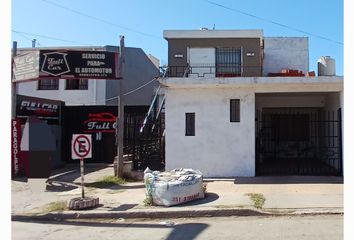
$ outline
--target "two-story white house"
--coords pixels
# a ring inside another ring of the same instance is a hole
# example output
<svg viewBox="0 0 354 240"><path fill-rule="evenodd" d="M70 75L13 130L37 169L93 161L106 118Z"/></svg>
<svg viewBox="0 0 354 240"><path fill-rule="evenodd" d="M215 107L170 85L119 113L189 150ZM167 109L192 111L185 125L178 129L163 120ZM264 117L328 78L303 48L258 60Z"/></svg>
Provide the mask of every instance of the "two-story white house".
<svg viewBox="0 0 354 240"><path fill-rule="evenodd" d="M309 64L308 37L263 37L263 30L165 30L163 34L168 43L168 66L165 76L160 80L165 92L165 118L166 170L183 167L200 169L206 177L222 177L272 175L342 175L342 123L341 114L343 107L343 76L335 76L332 62L322 64L318 76L308 76Z"/></svg>

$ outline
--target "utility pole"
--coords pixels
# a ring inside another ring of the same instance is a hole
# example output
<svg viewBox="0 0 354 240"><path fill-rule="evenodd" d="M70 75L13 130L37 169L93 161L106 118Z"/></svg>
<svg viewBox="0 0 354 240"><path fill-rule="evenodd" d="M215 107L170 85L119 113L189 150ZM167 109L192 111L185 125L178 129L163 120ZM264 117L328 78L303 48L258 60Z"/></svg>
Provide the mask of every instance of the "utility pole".
<svg viewBox="0 0 354 240"><path fill-rule="evenodd" d="M16 118L16 93L17 95L16 83L14 80L14 63L14 59L17 55L17 42L15 41L13 41L12 54L12 60L11 67L12 65L11 74L11 92L12 96L11 109L11 118L14 119Z"/></svg>
<svg viewBox="0 0 354 240"><path fill-rule="evenodd" d="M122 177L123 173L123 155L124 133L124 104L122 87L123 75L123 71L125 60L125 53L124 36L120 36L119 58L119 72L118 89L119 87L118 94L118 117L117 136L118 140L117 149L117 162L116 166L117 168L115 171L115 176Z"/></svg>

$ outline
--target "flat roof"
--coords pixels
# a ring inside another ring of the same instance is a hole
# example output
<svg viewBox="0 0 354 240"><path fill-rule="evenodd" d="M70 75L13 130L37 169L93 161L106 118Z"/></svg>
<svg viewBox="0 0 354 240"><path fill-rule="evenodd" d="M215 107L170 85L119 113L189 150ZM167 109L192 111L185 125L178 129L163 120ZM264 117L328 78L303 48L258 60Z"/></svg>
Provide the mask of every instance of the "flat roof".
<svg viewBox="0 0 354 240"><path fill-rule="evenodd" d="M215 30L204 29L200 30L164 30L163 33L163 37L166 39L179 39L183 38L187 39L194 38L263 38L263 30L256 29L254 30Z"/></svg>

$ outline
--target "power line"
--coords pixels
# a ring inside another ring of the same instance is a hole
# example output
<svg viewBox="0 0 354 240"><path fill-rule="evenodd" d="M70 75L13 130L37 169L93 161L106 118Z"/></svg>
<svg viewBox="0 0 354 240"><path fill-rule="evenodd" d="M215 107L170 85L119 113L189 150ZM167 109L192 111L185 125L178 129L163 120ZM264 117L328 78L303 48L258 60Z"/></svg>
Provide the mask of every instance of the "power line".
<svg viewBox="0 0 354 240"><path fill-rule="evenodd" d="M155 78L150 81L136 88L135 89L123 94L123 96L125 96L135 92L148 85L157 79Z"/></svg>
<svg viewBox="0 0 354 240"><path fill-rule="evenodd" d="M24 34L19 32L13 31L14 32L19 35L26 39L27 40L32 41L32 39L28 37Z"/></svg>
<svg viewBox="0 0 354 240"><path fill-rule="evenodd" d="M33 39L32 39L28 37L24 34L19 32L13 31L15 33L30 41L31 41L32 44ZM42 44L37 40L36 44L39 46L45 46Z"/></svg>
<svg viewBox="0 0 354 240"><path fill-rule="evenodd" d="M341 45L343 45L343 43L338 41L336 41L320 35L311 33L300 29L271 20L261 17L255 15L236 9L211 1L207 0L203 0L206 2L213 5L232 11L237 12L250 17L255 18L259 20L274 24L291 30L299 32L318 38L334 43Z"/></svg>
<svg viewBox="0 0 354 240"><path fill-rule="evenodd" d="M42 0L42 1L57 7L76 14L92 19L106 24L132 32L149 37L156 38L161 40L163 39L159 36L158 36L143 32L130 28L120 25L116 24L100 18L93 16L87 14L73 9L47 0Z"/></svg>
<svg viewBox="0 0 354 240"><path fill-rule="evenodd" d="M53 40L65 42L77 44L82 44L84 43L81 43L69 40L63 39L58 38L49 36L43 35L32 33L25 32L14 30L16 29L12 29L12 32L20 34L24 34L26 35L39 37ZM88 44L83 44L85 45L89 45ZM91 45L93 44L89 44L90 45Z"/></svg>
<svg viewBox="0 0 354 240"><path fill-rule="evenodd" d="M123 96L126 96L135 92L146 86L155 81L156 81L157 78L153 78L153 79L146 83L134 89L123 94ZM116 99L118 99L118 96L114 96L116 97L112 97L107 99L102 99L96 100L96 102L109 101Z"/></svg>

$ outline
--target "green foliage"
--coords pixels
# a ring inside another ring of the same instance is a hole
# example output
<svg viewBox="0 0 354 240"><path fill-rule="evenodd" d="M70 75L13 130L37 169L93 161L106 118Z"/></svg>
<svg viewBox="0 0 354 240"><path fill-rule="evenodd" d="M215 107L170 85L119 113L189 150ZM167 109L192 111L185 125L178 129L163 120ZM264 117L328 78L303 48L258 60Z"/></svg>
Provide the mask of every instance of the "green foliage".
<svg viewBox="0 0 354 240"><path fill-rule="evenodd" d="M63 211L68 210L66 201L55 201L57 202L52 202L47 205L44 210L46 211L44 212L50 212Z"/></svg>
<svg viewBox="0 0 354 240"><path fill-rule="evenodd" d="M108 188L117 185L121 185L126 183L126 180L115 176L106 176L101 179L101 180L91 183L87 183L84 185L88 187L101 188Z"/></svg>
<svg viewBox="0 0 354 240"><path fill-rule="evenodd" d="M143 200L144 206L152 206L153 205L153 201L152 196L151 196L147 194L145 199Z"/></svg>
<svg viewBox="0 0 354 240"><path fill-rule="evenodd" d="M262 208L264 204L266 199L265 198L262 194L256 193L247 193L249 194L245 194L250 197L254 204L254 207L258 208Z"/></svg>
<svg viewBox="0 0 354 240"><path fill-rule="evenodd" d="M203 192L206 193L207 191L207 183L203 183Z"/></svg>

